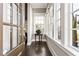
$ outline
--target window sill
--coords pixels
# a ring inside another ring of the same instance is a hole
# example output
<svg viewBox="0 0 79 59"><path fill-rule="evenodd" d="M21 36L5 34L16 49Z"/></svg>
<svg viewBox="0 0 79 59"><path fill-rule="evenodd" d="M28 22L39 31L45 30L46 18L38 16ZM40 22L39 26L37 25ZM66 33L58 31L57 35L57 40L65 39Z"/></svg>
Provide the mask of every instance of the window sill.
<svg viewBox="0 0 79 59"><path fill-rule="evenodd" d="M64 47L76 56L79 56L79 49L73 46L66 46L68 47Z"/></svg>

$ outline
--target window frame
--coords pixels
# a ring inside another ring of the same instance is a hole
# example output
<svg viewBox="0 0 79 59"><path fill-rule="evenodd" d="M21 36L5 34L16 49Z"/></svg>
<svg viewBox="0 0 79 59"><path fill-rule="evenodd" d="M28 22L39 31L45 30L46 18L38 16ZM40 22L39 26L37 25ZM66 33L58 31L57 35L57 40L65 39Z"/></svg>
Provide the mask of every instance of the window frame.
<svg viewBox="0 0 79 59"><path fill-rule="evenodd" d="M78 30L72 27L73 15L73 14L79 10L78 8L76 11L73 11L73 2L70 8L70 13L71 11L70 16L70 36L69 40L70 38L69 43L69 47L71 47L73 51L74 50L77 52L79 52L79 48L78 48L74 46L73 45L73 37L72 39L73 35L72 37L73 33L72 31L74 30Z"/></svg>
<svg viewBox="0 0 79 59"><path fill-rule="evenodd" d="M60 17L62 16L60 15L61 14L60 11L61 11L61 4L59 3L56 4L56 15L57 15L56 22L57 23L57 39L61 43L61 36L59 40L59 33L61 33L61 26L60 23L61 23ZM60 36L62 35L60 34ZM60 6L59 6L60 5ZM58 24L59 24L59 25ZM60 26L59 26L60 25ZM60 29L60 30L59 29ZM60 32L59 32L60 31Z"/></svg>
<svg viewBox="0 0 79 59"><path fill-rule="evenodd" d="M10 26L11 27L10 30L10 50L11 52L11 50L15 48L20 44L23 42L21 42L22 40L22 38L21 38L18 38L19 36L18 31L19 33L18 29L19 30L20 27L20 30L21 30L22 30L22 11L21 7L18 5L19 3L18 4L14 3L9 3L11 8L10 11L10 23L4 22L3 20L3 25ZM13 48L12 46L14 45L12 45L13 37L12 39L13 35L13 27L16 27L17 29L17 42L17 46ZM17 18L17 24L13 24L13 4L15 4L17 9L16 10L17 14L16 12ZM21 13L20 18L20 22L21 24L19 26L18 23L18 10L20 10L20 15ZM7 11L5 7L8 3L4 4L3 6L5 10L2 12L6 12ZM4 13L5 17L6 16L8 15ZM21 36L22 37L22 33L21 33ZM5 53L8 53L9 51L7 52ZM21 2L20 4L22 5ZM21 41L19 42L20 39ZM21 32L22 32L22 31L21 31L20 32ZM3 43L4 43L4 42L3 41ZM3 50L3 52L4 52L4 51Z"/></svg>

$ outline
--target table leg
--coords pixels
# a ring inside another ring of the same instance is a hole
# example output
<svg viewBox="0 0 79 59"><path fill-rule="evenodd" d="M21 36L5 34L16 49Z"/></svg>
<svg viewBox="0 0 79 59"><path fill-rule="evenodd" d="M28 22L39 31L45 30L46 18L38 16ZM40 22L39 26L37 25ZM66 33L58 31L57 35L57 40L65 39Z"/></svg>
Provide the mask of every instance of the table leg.
<svg viewBox="0 0 79 59"><path fill-rule="evenodd" d="M39 37L39 45L40 43L40 35L38 35Z"/></svg>
<svg viewBox="0 0 79 59"><path fill-rule="evenodd" d="M36 44L36 34L35 36L35 46Z"/></svg>
<svg viewBox="0 0 79 59"><path fill-rule="evenodd" d="M41 36L41 43L42 41L42 34Z"/></svg>

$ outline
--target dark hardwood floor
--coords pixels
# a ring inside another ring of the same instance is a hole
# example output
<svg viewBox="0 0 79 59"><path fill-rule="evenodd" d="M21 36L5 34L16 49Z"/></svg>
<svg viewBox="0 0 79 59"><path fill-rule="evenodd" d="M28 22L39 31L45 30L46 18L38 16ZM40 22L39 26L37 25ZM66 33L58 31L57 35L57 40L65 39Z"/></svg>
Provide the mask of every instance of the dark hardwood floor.
<svg viewBox="0 0 79 59"><path fill-rule="evenodd" d="M52 55L49 50L47 46L46 42L35 42L37 43L33 42L31 45L31 46L28 47L26 46L23 51L21 55L22 56L52 56Z"/></svg>

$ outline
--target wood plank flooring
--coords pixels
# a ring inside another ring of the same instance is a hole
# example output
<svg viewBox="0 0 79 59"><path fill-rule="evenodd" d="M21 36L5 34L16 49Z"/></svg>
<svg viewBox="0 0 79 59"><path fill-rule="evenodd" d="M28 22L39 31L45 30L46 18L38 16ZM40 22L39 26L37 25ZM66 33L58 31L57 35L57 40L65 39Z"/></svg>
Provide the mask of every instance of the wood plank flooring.
<svg viewBox="0 0 79 59"><path fill-rule="evenodd" d="M21 55L22 56L52 56L52 55L49 50L47 46L46 42L35 42L37 43L33 42L31 45L31 46L28 47L26 46L23 51Z"/></svg>

